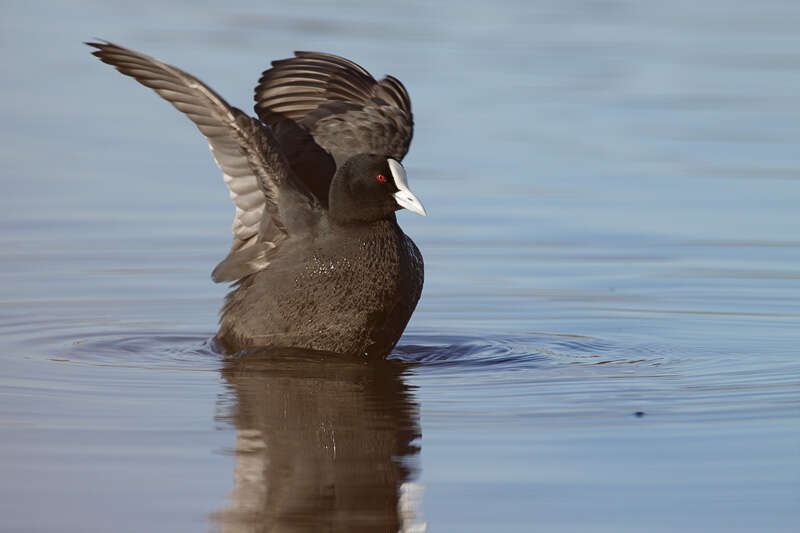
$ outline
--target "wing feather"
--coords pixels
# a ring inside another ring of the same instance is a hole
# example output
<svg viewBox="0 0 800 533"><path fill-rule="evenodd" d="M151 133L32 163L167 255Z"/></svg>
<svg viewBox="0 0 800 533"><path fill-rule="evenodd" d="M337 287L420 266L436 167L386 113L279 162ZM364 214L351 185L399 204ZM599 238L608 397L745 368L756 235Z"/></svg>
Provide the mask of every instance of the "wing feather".
<svg viewBox="0 0 800 533"><path fill-rule="evenodd" d="M352 61L334 55L315 52L297 51L294 57L272 62L272 67L263 73L255 90L255 111L265 124L274 124L285 119L294 120L311 135L318 145L333 156L338 165L354 154L366 152L386 154L400 161L406 154L413 134L413 118L409 96L402 83L396 77L388 76L378 82L364 69Z"/></svg>
<svg viewBox="0 0 800 533"><path fill-rule="evenodd" d="M314 200L293 182L290 170L277 142L268 128L230 105L212 89L190 74L154 58L109 42L91 42L86 44L97 49L92 53L101 60L153 90L192 120L205 137L216 162L223 172L223 178L229 190L236 212L232 227L234 242L229 255L215 270L212 276L215 281L230 281L268 266L270 253L288 234L287 219L297 218L288 212L299 209L313 210L316 206ZM270 221L264 224L265 213Z"/></svg>

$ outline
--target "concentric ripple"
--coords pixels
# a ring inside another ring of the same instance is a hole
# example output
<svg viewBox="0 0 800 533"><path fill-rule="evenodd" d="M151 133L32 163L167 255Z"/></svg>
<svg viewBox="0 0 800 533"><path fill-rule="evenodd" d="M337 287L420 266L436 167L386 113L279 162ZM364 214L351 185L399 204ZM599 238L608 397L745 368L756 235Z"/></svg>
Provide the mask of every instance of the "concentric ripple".
<svg viewBox="0 0 800 533"><path fill-rule="evenodd" d="M587 336L543 333L532 333L527 335L489 336L454 336L412 333L405 336L395 349L391 357L407 362L419 363L426 368L440 369L477 370L488 368L518 369L545 368L568 364L591 365L626 364L641 363L651 365L662 364L666 350L653 345L643 343L632 345L614 344L606 340Z"/></svg>
<svg viewBox="0 0 800 533"><path fill-rule="evenodd" d="M212 349L209 335L197 334L175 335L152 332L144 332L133 334L122 332L99 334L75 340L62 356L67 359L78 362L109 365L128 366L140 366L164 368L178 368L200 370L215 369L219 367L221 356Z"/></svg>

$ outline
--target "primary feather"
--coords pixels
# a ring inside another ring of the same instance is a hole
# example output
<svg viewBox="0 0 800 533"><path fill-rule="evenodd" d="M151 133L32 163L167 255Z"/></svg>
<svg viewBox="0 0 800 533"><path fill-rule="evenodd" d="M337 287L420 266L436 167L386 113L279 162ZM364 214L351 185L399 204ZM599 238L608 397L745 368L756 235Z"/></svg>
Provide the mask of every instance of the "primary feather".
<svg viewBox="0 0 800 533"><path fill-rule="evenodd" d="M297 208L313 209L317 202L293 182L290 169L272 132L259 121L249 117L240 110L231 106L212 89L190 74L154 58L109 42L85 43L97 49L93 54L101 60L153 90L192 120L207 140L215 161L223 172L223 176L236 210L232 228L234 239L229 256L215 268L211 278L218 282L234 280L265 267L269 264L269 256L287 236L290 231L286 224L287 212Z"/></svg>
<svg viewBox="0 0 800 533"><path fill-rule="evenodd" d="M295 57L274 61L271 68L263 73L255 90L255 111L261 120L275 129L279 141L284 147L290 165L297 175L323 204L327 205L327 187L336 169L352 156L362 153L382 154L401 161L407 152L413 135L413 120L410 99L402 83L390 75L378 82L363 68L351 61L334 55L315 52L295 52Z"/></svg>

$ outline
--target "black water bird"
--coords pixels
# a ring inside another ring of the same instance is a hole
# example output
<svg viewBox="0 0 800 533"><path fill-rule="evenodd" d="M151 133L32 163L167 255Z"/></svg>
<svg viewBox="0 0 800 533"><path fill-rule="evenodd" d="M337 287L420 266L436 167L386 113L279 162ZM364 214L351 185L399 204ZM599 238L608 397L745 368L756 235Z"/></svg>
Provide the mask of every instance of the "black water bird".
<svg viewBox="0 0 800 533"><path fill-rule="evenodd" d="M256 119L233 107L200 80L157 59L108 42L91 42L95 56L158 93L192 120L206 138L235 205L234 242L228 255L212 272L214 282L235 281L222 309L217 341L225 352L238 352L252 348L297 349L372 357L387 356L399 339L419 300L423 283L423 261L419 250L397 224L394 212L402 207L426 216L423 206L410 190L401 160L408 150L413 131L410 99L402 83L391 75L377 82L367 71L347 59L323 53L295 52L295 57L272 62L272 67L264 72L255 91Z"/></svg>

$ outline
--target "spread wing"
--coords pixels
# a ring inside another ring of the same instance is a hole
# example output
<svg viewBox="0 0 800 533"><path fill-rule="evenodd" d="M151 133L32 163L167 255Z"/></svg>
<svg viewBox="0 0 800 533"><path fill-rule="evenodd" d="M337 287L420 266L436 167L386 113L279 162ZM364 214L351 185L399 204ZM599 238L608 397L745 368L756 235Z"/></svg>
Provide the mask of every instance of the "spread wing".
<svg viewBox="0 0 800 533"><path fill-rule="evenodd" d="M315 211L318 205L292 178L290 169L271 131L261 123L228 104L223 98L195 77L157 59L108 42L92 42L87 44L97 49L93 54L106 63L113 65L120 72L134 78L142 84L152 89L191 119L206 138L216 162L223 172L223 177L235 206L236 212L232 228L234 240L229 256L219 264L211 276L216 282L231 281L267 267L274 251L287 236L292 226Z"/></svg>
<svg viewBox="0 0 800 533"><path fill-rule="evenodd" d="M391 156L399 161L407 154L413 133L413 121L410 99L402 83L390 75L378 82L364 69L351 61L334 55L312 52L295 52L295 57L272 62L272 68L264 72L255 91L255 111L265 124L275 124L285 119L290 119L309 132L315 142L332 156L338 167L348 158L359 153L373 153Z"/></svg>

